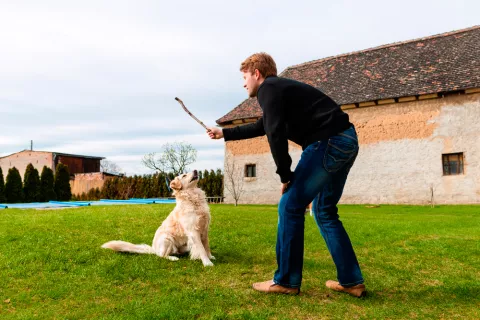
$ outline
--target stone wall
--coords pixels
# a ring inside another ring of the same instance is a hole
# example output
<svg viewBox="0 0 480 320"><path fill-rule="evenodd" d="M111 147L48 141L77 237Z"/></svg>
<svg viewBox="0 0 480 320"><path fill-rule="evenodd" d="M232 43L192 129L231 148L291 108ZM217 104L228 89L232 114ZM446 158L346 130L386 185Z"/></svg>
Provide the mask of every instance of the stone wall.
<svg viewBox="0 0 480 320"><path fill-rule="evenodd" d="M480 203L480 140L478 136L480 124L477 120L480 116L480 94L451 96L444 98L348 110L351 120L358 129L361 148L358 159L351 172L342 199L343 203L366 203L425 204L429 203L432 189L436 203L454 204L473 203ZM460 175L443 176L442 154L463 152L464 158L465 173Z"/></svg>

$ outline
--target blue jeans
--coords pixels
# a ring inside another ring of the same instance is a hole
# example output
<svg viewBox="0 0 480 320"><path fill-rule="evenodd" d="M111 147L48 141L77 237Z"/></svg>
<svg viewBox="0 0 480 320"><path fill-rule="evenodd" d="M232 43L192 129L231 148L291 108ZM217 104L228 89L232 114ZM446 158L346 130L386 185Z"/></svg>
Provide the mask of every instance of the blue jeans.
<svg viewBox="0 0 480 320"><path fill-rule="evenodd" d="M341 197L348 174L356 158L359 148L355 129L353 126L343 132L326 140L310 144L303 152L300 160L294 171L292 179L285 192L281 197L278 208L279 213L276 250L278 268L274 276L274 282L285 287L296 288L301 287L304 247L304 228L306 207L313 201L312 208L316 222L325 241L337 269L337 278L341 285L348 287L363 283L363 279L358 262L349 238L339 218L337 204Z"/></svg>

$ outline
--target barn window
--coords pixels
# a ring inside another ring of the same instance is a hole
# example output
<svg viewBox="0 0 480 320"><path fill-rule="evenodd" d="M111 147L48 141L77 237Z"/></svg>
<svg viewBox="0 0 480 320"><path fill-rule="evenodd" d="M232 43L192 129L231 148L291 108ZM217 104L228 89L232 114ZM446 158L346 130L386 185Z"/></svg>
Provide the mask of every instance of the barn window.
<svg viewBox="0 0 480 320"><path fill-rule="evenodd" d="M463 153L454 153L450 154L442 154L443 174L446 175L456 175L463 174L464 172L464 162Z"/></svg>
<svg viewBox="0 0 480 320"><path fill-rule="evenodd" d="M256 165L254 164L249 164L245 166L245 177L256 177Z"/></svg>

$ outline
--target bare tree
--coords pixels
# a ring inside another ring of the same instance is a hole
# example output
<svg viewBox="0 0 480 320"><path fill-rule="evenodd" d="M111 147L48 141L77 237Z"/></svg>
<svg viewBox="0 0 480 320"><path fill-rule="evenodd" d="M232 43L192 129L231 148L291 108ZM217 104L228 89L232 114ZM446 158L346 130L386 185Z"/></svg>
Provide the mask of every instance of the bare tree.
<svg viewBox="0 0 480 320"><path fill-rule="evenodd" d="M154 152L148 154L143 157L142 162L146 167L163 173L172 172L176 176L188 170L187 166L195 162L197 156L197 152L192 145L184 142L165 143L162 147L162 151L158 154Z"/></svg>
<svg viewBox="0 0 480 320"><path fill-rule="evenodd" d="M224 177L225 181L224 185L227 190L233 198L235 202L236 207L240 198L244 191L244 178L243 167L237 163L232 155L227 154L225 161L225 168Z"/></svg>
<svg viewBox="0 0 480 320"><path fill-rule="evenodd" d="M122 169L115 163L111 161L104 159L102 159L100 163L100 171L102 172L109 173L120 174L122 171Z"/></svg>
<svg viewBox="0 0 480 320"><path fill-rule="evenodd" d="M430 198L429 203L430 201L430 207L433 208L435 207L435 192L438 185L439 184L435 185L432 182L429 186L429 194Z"/></svg>

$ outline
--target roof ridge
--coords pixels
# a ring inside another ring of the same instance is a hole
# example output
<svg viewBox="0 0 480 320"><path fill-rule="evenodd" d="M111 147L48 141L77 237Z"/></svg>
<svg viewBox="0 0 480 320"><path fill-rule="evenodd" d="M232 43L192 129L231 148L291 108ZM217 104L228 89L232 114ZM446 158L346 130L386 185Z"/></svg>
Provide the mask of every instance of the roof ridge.
<svg viewBox="0 0 480 320"><path fill-rule="evenodd" d="M25 152L37 152L50 153L60 155L77 157L88 158L96 158L100 159L101 158L105 159L105 157L97 156L91 156L75 154L52 151L34 150L27 149L23 149L25 150L18 151L4 156L0 156L0 159L8 157L18 153Z"/></svg>
<svg viewBox="0 0 480 320"><path fill-rule="evenodd" d="M428 36L420 38L402 41L395 42L388 44L378 46L361 50L349 52L350 53L344 53L337 55L323 58L287 67L282 73L282 74L289 70L304 66L322 62L329 60L361 53L373 51L383 49L390 47L412 43L422 41L443 37L449 36L460 33L466 32L477 29L480 29L480 25L476 25L471 27L447 32Z"/></svg>

